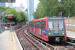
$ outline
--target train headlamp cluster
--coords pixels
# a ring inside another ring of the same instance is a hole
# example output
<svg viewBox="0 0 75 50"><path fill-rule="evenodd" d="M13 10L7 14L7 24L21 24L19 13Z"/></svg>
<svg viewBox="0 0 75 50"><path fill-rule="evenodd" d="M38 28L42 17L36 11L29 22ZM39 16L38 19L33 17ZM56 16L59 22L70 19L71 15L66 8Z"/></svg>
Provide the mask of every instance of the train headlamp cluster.
<svg viewBox="0 0 75 50"><path fill-rule="evenodd" d="M47 33L50 35L52 33Z"/></svg>
<svg viewBox="0 0 75 50"><path fill-rule="evenodd" d="M50 31L53 30L49 28L48 30Z"/></svg>
<svg viewBox="0 0 75 50"><path fill-rule="evenodd" d="M65 34L63 33L62 33L63 35Z"/></svg>
<svg viewBox="0 0 75 50"><path fill-rule="evenodd" d="M59 29L63 31L65 29L61 28Z"/></svg>

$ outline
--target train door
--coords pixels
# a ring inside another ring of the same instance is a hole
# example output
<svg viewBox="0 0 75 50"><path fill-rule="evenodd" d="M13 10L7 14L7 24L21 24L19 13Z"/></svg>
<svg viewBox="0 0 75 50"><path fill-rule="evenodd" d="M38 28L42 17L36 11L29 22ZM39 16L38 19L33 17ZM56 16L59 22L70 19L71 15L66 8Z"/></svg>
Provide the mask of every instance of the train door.
<svg viewBox="0 0 75 50"><path fill-rule="evenodd" d="M58 31L59 33L59 27L57 19L56 21L55 19L53 23L54 25L54 35L59 35Z"/></svg>
<svg viewBox="0 0 75 50"><path fill-rule="evenodd" d="M39 21L39 35L41 35L41 21Z"/></svg>
<svg viewBox="0 0 75 50"><path fill-rule="evenodd" d="M55 20L54 23L54 35L65 35L63 34L64 32L64 25L63 20Z"/></svg>
<svg viewBox="0 0 75 50"><path fill-rule="evenodd" d="M35 32L35 21L34 23L34 34Z"/></svg>

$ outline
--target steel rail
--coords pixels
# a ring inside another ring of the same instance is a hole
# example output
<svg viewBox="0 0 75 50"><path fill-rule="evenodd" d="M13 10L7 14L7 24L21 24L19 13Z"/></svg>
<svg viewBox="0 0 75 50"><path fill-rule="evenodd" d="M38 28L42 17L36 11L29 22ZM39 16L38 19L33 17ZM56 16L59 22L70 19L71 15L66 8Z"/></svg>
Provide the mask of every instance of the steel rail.
<svg viewBox="0 0 75 50"><path fill-rule="evenodd" d="M23 49L24 50L25 50L25 48L21 41L19 37L18 38L19 40ZM21 28L16 31L14 32L19 33L20 32L22 28ZM17 35L18 37L18 34Z"/></svg>
<svg viewBox="0 0 75 50"><path fill-rule="evenodd" d="M22 43L19 37L18 38L22 46L23 50L26 50L26 49ZM20 31L23 30L24 28L18 29L18 31L15 32L19 33ZM36 45L33 44L31 41L30 42L37 48L38 48L38 50L40 50ZM18 36L18 34L17 35ZM25 35L24 36L25 37ZM26 28L26 27L25 27ZM26 38L27 38L27 37Z"/></svg>
<svg viewBox="0 0 75 50"><path fill-rule="evenodd" d="M59 50L59 49L57 49L57 48L33 36L29 33L31 37L32 37L40 42L41 43L46 46L48 48L53 50ZM25 30L26 31L26 30ZM25 33L26 33L26 32Z"/></svg>
<svg viewBox="0 0 75 50"><path fill-rule="evenodd" d="M59 48L57 47L55 47L39 39L34 36L33 34L29 33L30 36L37 40L41 43L48 47L49 48L53 50L59 50ZM64 45L65 46L61 46L67 48L70 50L74 50L73 49ZM75 45L74 43L70 43L70 44L74 44ZM25 31L26 31L26 30L25 29ZM68 41L68 43L69 43L69 42Z"/></svg>
<svg viewBox="0 0 75 50"><path fill-rule="evenodd" d="M41 50L38 46L33 43L28 37L27 38L23 32L23 34L34 46L35 46L40 50Z"/></svg>
<svg viewBox="0 0 75 50"><path fill-rule="evenodd" d="M34 36L33 34L30 33L27 33L27 29L28 27L22 28L23 31L23 34L24 36L29 36L25 38L29 39L29 40L34 46L36 46L39 50L42 50L40 49L41 48L34 43L34 42L40 42L40 44L46 46L46 48L48 48L49 50L59 50L59 48L49 44L42 40L41 40ZM70 42L65 41L67 43L73 45L75 49L75 44ZM69 50L74 50L69 48L71 48L64 45L65 48L68 48ZM24 46L22 46L24 50L25 49ZM20 43L22 43L21 40L19 39L20 40ZM21 30L19 29L19 31ZM31 40L30 38L32 38ZM23 44L20 44L23 45ZM29 38L29 37L31 37ZM33 41L34 40L34 42ZM26 34L26 35L25 34ZM27 35L28 34L28 35ZM63 46L62 47L63 47Z"/></svg>

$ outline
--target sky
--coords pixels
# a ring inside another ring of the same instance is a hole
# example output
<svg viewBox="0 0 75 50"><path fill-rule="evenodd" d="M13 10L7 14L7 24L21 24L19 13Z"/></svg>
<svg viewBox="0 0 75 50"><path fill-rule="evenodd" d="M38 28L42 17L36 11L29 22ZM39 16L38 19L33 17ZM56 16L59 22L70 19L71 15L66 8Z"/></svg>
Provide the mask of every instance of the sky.
<svg viewBox="0 0 75 50"><path fill-rule="evenodd" d="M27 6L27 0L16 0L15 4L14 2L13 5L15 7L19 7L21 2L26 10ZM39 0L34 0L34 11L37 7L38 2L39 4Z"/></svg>
<svg viewBox="0 0 75 50"><path fill-rule="evenodd" d="M15 6L19 7L21 2L25 8L26 10L27 6L27 0L16 0L16 2L12 4L14 5L12 6Z"/></svg>

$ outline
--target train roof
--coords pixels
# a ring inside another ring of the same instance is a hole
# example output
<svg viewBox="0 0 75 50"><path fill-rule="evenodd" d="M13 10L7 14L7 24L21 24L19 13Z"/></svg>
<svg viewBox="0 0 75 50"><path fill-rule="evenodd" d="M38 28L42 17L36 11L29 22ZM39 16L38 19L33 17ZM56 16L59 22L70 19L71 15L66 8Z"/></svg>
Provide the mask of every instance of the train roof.
<svg viewBox="0 0 75 50"><path fill-rule="evenodd" d="M63 17L44 17L46 18L42 18L29 21L29 22L34 21L39 21L47 19L63 19Z"/></svg>
<svg viewBox="0 0 75 50"><path fill-rule="evenodd" d="M63 19L63 17L46 17L49 19Z"/></svg>
<svg viewBox="0 0 75 50"><path fill-rule="evenodd" d="M46 17L44 18L43 18L32 20L28 22L34 21L38 21L36 20L40 21L48 18Z"/></svg>

